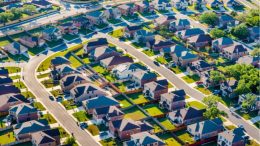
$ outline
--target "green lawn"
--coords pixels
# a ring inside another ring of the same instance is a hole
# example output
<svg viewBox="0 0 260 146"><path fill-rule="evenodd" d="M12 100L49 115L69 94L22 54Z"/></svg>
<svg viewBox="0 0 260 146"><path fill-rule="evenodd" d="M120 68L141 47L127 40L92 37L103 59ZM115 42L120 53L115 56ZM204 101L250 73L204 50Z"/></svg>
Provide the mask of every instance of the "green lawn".
<svg viewBox="0 0 260 146"><path fill-rule="evenodd" d="M54 97L56 97L60 95L62 95L62 91L59 89L55 89L57 90L52 90L51 93Z"/></svg>
<svg viewBox="0 0 260 146"><path fill-rule="evenodd" d="M136 104L142 104L148 102L149 100L145 98L142 92L138 92L140 93L129 94L127 95L130 99L132 101Z"/></svg>
<svg viewBox="0 0 260 146"><path fill-rule="evenodd" d="M146 54L148 56L153 56L158 54L158 53L153 51L149 49L141 51Z"/></svg>
<svg viewBox="0 0 260 146"><path fill-rule="evenodd" d="M183 76L182 79L188 83L193 83L200 80L200 77L197 75L186 75L188 76Z"/></svg>
<svg viewBox="0 0 260 146"><path fill-rule="evenodd" d="M134 43L131 44L132 46L138 49L142 48L146 46L146 44L142 44L134 42Z"/></svg>
<svg viewBox="0 0 260 146"><path fill-rule="evenodd" d="M111 35L112 37L119 38L120 38L124 36L124 29L123 28L119 28L121 29L114 30L108 34Z"/></svg>
<svg viewBox="0 0 260 146"><path fill-rule="evenodd" d="M94 136L98 135L100 131L99 130L97 126L95 125L89 125L87 128L88 131Z"/></svg>
<svg viewBox="0 0 260 146"><path fill-rule="evenodd" d="M103 146L113 146L117 145L117 144L114 138L107 138L109 139L105 139L98 142Z"/></svg>
<svg viewBox="0 0 260 146"><path fill-rule="evenodd" d="M140 120L146 118L146 115L140 110L136 107L131 108L126 110L124 110L125 116L125 118L129 118L138 121L136 120Z"/></svg>
<svg viewBox="0 0 260 146"><path fill-rule="evenodd" d="M13 85L20 89L25 89L26 88L25 84L21 81L17 81L19 82L14 82Z"/></svg>
<svg viewBox="0 0 260 146"><path fill-rule="evenodd" d="M145 109L146 112L151 116L156 116L164 114L163 113L163 111L159 108L157 104L150 104L146 105L142 108Z"/></svg>
<svg viewBox="0 0 260 146"><path fill-rule="evenodd" d="M126 108L132 105L126 98L121 95L114 98L118 101L119 101L120 105L122 108Z"/></svg>
<svg viewBox="0 0 260 146"><path fill-rule="evenodd" d="M35 98L34 94L32 92L28 91L20 93L25 97L28 98Z"/></svg>
<svg viewBox="0 0 260 146"><path fill-rule="evenodd" d="M236 112L242 117L246 120L250 120L250 119L255 117L258 116L258 112L256 111L252 111L251 113L251 111L247 113L242 112L241 110L237 110Z"/></svg>
<svg viewBox="0 0 260 146"><path fill-rule="evenodd" d="M208 95L212 94L210 90L209 90L203 86L197 86L194 88L206 95Z"/></svg>
<svg viewBox="0 0 260 146"><path fill-rule="evenodd" d="M192 102L188 102L187 105L187 106L192 107L198 109L206 109L206 105L203 104L203 103L196 101L190 101Z"/></svg>
<svg viewBox="0 0 260 146"><path fill-rule="evenodd" d="M34 107L41 111L45 111L46 110L44 106L39 102L34 102L33 105Z"/></svg>
<svg viewBox="0 0 260 146"><path fill-rule="evenodd" d="M162 64L167 64L170 60L169 59L165 59L165 57L163 56L159 56L161 57L157 57L156 60L158 62Z"/></svg>
<svg viewBox="0 0 260 146"><path fill-rule="evenodd" d="M0 145L4 145L15 141L16 139L14 135L14 132L11 130L8 130L0 132Z"/></svg>
<svg viewBox="0 0 260 146"><path fill-rule="evenodd" d="M44 73L46 74L41 74L37 75L37 77L38 79L48 77L50 76L50 73Z"/></svg>
<svg viewBox="0 0 260 146"><path fill-rule="evenodd" d="M193 138L190 134L185 131L179 131L175 133L178 137L180 139L185 143L193 144L195 142Z"/></svg>
<svg viewBox="0 0 260 146"><path fill-rule="evenodd" d="M75 39L79 37L78 35L65 34L64 36L63 34L63 38L68 41L74 40Z"/></svg>
<svg viewBox="0 0 260 146"><path fill-rule="evenodd" d="M159 135L159 138L163 140L166 144L168 146L181 146L181 144L177 141L175 140L171 134L167 133L165 134L163 134Z"/></svg>
<svg viewBox="0 0 260 146"><path fill-rule="evenodd" d="M73 100L65 100L60 103L67 109L65 110L70 110L78 107L74 104Z"/></svg>
<svg viewBox="0 0 260 146"><path fill-rule="evenodd" d="M151 125L152 125L152 126L154 129L154 133L162 132L163 130L160 126L151 119L149 120L144 120L147 122Z"/></svg>
<svg viewBox="0 0 260 146"><path fill-rule="evenodd" d="M186 71L184 68L180 67L176 66L178 67L172 67L171 69L175 74L179 74Z"/></svg>
<svg viewBox="0 0 260 146"><path fill-rule="evenodd" d="M44 114L42 118L47 120L49 124L53 124L58 122L56 120L51 114L47 113L48 114Z"/></svg>
<svg viewBox="0 0 260 146"><path fill-rule="evenodd" d="M63 138L70 136L69 135L65 130L64 128L60 127L58 127L58 129L60 133L60 137Z"/></svg>
<svg viewBox="0 0 260 146"><path fill-rule="evenodd" d="M232 130L236 128L237 127L233 125L229 125L224 127L227 128L225 129Z"/></svg>
<svg viewBox="0 0 260 146"><path fill-rule="evenodd" d="M157 120L167 129L170 130L174 130L176 127L171 123L169 119L165 118L161 118Z"/></svg>
<svg viewBox="0 0 260 146"><path fill-rule="evenodd" d="M83 65L82 64L82 63L73 56L72 55L68 58L71 63L71 66L75 68L77 68Z"/></svg>
<svg viewBox="0 0 260 146"><path fill-rule="evenodd" d="M96 65L92 67L94 71L95 70L97 73L101 74L105 74L103 73L108 72L105 68L100 66L101 65Z"/></svg>
<svg viewBox="0 0 260 146"><path fill-rule="evenodd" d="M21 72L21 68L17 67L5 67L5 69L7 69L9 73L10 74L14 73L18 73Z"/></svg>
<svg viewBox="0 0 260 146"><path fill-rule="evenodd" d="M21 79L21 76L19 75L15 75L17 76L10 76L10 77L12 80Z"/></svg>
<svg viewBox="0 0 260 146"><path fill-rule="evenodd" d="M41 82L45 87L46 88L51 88L60 84L56 83L53 83L55 82L51 79L49 79L47 80L41 81Z"/></svg>
<svg viewBox="0 0 260 146"><path fill-rule="evenodd" d="M73 113L73 116L80 122L89 121L87 120L91 119L91 116L89 115L84 111L81 111Z"/></svg>
<svg viewBox="0 0 260 146"><path fill-rule="evenodd" d="M6 46L7 45L13 42L6 37L1 37L0 40L0 47Z"/></svg>

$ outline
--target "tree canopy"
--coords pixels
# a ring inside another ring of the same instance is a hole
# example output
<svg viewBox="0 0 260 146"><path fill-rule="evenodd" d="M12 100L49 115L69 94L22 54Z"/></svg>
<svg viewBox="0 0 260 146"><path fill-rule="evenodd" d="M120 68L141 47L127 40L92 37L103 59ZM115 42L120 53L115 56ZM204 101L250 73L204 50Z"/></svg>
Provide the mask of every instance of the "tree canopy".
<svg viewBox="0 0 260 146"><path fill-rule="evenodd" d="M203 23L205 23L211 26L217 25L216 24L218 20L218 18L217 14L216 14L213 12L207 12L203 13L200 17L200 21Z"/></svg>
<svg viewBox="0 0 260 146"><path fill-rule="evenodd" d="M214 82L216 84L217 84L222 81L225 81L226 79L224 74L218 71L214 70L210 71L210 80Z"/></svg>
<svg viewBox="0 0 260 146"><path fill-rule="evenodd" d="M211 30L210 33L211 37L213 37L215 39L220 38L225 36L226 34L223 30L216 28L215 28Z"/></svg>
<svg viewBox="0 0 260 146"><path fill-rule="evenodd" d="M233 28L232 27L231 33L236 37L240 39L246 39L248 37L249 33L249 31L245 23L241 23L243 24L240 24L236 26Z"/></svg>
<svg viewBox="0 0 260 146"><path fill-rule="evenodd" d="M242 108L248 110L251 106L255 105L255 103L257 96L253 94L249 94L251 93L245 95L245 99L242 103Z"/></svg>
<svg viewBox="0 0 260 146"><path fill-rule="evenodd" d="M227 115L224 111L220 111L217 107L218 102L222 101L221 100L221 98L217 96L213 95L209 95L211 96L204 97L203 101L208 107L207 106L206 110L203 115L205 118L212 119L222 116L226 116Z"/></svg>

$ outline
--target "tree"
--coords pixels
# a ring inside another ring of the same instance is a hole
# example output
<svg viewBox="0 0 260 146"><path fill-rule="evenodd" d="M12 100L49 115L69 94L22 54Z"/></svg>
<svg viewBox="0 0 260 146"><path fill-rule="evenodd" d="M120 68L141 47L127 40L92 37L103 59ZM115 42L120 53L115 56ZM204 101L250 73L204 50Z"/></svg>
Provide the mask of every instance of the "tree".
<svg viewBox="0 0 260 146"><path fill-rule="evenodd" d="M9 22L7 21L13 19L14 16L15 15L10 12L3 12L1 13L0 14L0 21L4 23Z"/></svg>
<svg viewBox="0 0 260 146"><path fill-rule="evenodd" d="M259 57L260 55L260 46L259 48L255 48L251 53L252 56Z"/></svg>
<svg viewBox="0 0 260 146"><path fill-rule="evenodd" d="M214 82L214 84L218 84L219 82L227 80L226 79L226 78L224 74L218 71L213 70L211 71L210 72L210 80Z"/></svg>
<svg viewBox="0 0 260 146"><path fill-rule="evenodd" d="M227 116L227 115L224 111L220 111L216 106L211 107L207 108L205 112L203 114L204 117L208 119L212 119L222 116Z"/></svg>
<svg viewBox="0 0 260 146"><path fill-rule="evenodd" d="M203 102L209 107L217 106L218 102L222 101L221 100L221 98L215 95L209 95L211 96L204 97Z"/></svg>
<svg viewBox="0 0 260 146"><path fill-rule="evenodd" d="M246 24L242 23L243 24L239 24L239 25L234 27L233 29L232 27L231 33L236 37L240 39L246 39L248 37L249 33L248 29L247 28Z"/></svg>
<svg viewBox="0 0 260 146"><path fill-rule="evenodd" d="M24 4L23 9L25 13L31 13L29 14L33 13L36 13L36 11L37 13L36 6L32 5L27 5L29 4L25 5Z"/></svg>
<svg viewBox="0 0 260 146"><path fill-rule="evenodd" d="M254 105L255 105L255 103L257 96L253 94L249 94L251 93L245 95L245 99L242 103L242 108L247 110Z"/></svg>
<svg viewBox="0 0 260 146"><path fill-rule="evenodd" d="M220 38L225 36L226 34L223 30L216 28L215 28L211 30L210 33L211 37L215 39Z"/></svg>
<svg viewBox="0 0 260 146"><path fill-rule="evenodd" d="M217 25L216 24L218 20L218 18L217 14L216 14L213 12L207 12L203 13L200 17L200 21L203 23L205 23L211 26Z"/></svg>
<svg viewBox="0 0 260 146"><path fill-rule="evenodd" d="M15 19L19 19L22 15L23 9L19 8L12 8L11 11L13 14Z"/></svg>
<svg viewBox="0 0 260 146"><path fill-rule="evenodd" d="M65 140L65 144L74 146L75 144L76 146L76 141L74 137L69 137Z"/></svg>

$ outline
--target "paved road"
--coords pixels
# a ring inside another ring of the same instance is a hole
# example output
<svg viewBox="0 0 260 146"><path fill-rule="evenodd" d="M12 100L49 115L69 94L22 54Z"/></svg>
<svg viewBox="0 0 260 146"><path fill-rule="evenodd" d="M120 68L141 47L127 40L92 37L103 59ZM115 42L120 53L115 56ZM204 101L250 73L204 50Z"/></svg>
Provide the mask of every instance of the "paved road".
<svg viewBox="0 0 260 146"><path fill-rule="evenodd" d="M58 103L49 99L50 94L46 90L36 78L35 74L36 74L35 70L42 60L46 59L50 54L47 56L45 55L41 55L32 59L24 66L22 76L24 77L24 81L26 85L32 92L37 98L57 120L65 129L71 133L73 133L76 139L80 145L85 146L96 146L100 145L90 136L90 134L78 127L76 122L75 121L62 106Z"/></svg>
<svg viewBox="0 0 260 146"><path fill-rule="evenodd" d="M119 47L127 50L127 52L134 56L147 65L157 72L159 73L167 79L179 89L184 89L187 94L197 99L198 100L202 101L205 95L193 88L186 84L183 80L176 76L173 72L166 68L162 66L156 66L151 59L144 54L136 50L136 48L132 47L132 46L125 43L121 42L117 39L105 34L97 33L99 34L94 37L102 37L106 38L111 42ZM259 129L258 129L249 123L245 121L245 120L238 117L233 116L227 107L219 103L218 108L221 110L225 111L228 115L228 119L233 123L237 125L243 125L248 134L253 138L259 141L260 140Z"/></svg>

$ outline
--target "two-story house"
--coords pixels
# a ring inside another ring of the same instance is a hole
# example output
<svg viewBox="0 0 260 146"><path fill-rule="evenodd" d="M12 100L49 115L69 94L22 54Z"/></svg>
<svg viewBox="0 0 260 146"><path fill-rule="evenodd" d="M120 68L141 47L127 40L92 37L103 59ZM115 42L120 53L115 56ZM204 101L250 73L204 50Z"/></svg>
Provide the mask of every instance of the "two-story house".
<svg viewBox="0 0 260 146"><path fill-rule="evenodd" d="M133 35L135 41L139 43L146 44L146 42L153 41L155 39L155 35L152 33L146 30L141 29L143 30L138 30L134 33L134 37Z"/></svg>
<svg viewBox="0 0 260 146"><path fill-rule="evenodd" d="M98 47L105 46L107 46L109 44L106 38L100 38L93 40L89 41L85 46L84 44L84 53L88 54L89 53L93 50Z"/></svg>
<svg viewBox="0 0 260 146"><path fill-rule="evenodd" d="M64 77L64 76L77 73L81 73L80 72L74 69L68 65L67 64L63 64L63 65L58 66L54 69L51 71L50 76L54 81L57 81Z"/></svg>
<svg viewBox="0 0 260 146"><path fill-rule="evenodd" d="M192 28L184 30L180 31L177 31L175 34L179 37L184 40L187 40L187 38L201 34L205 34L205 33L202 29L198 28Z"/></svg>
<svg viewBox="0 0 260 146"><path fill-rule="evenodd" d="M176 31L180 31L186 29L190 29L191 25L190 26L190 21L187 19L178 19L176 20L175 20L171 22L170 21L169 28L170 30L174 32Z"/></svg>
<svg viewBox="0 0 260 146"><path fill-rule="evenodd" d="M161 11L170 11L172 9L171 6L171 2L170 4L169 0L156 0L152 1L152 2L156 10Z"/></svg>
<svg viewBox="0 0 260 146"><path fill-rule="evenodd" d="M69 34L74 35L78 34L78 28L75 26L74 25L72 22L65 22L67 23L60 24L58 27L62 34Z"/></svg>
<svg viewBox="0 0 260 146"><path fill-rule="evenodd" d="M92 114L94 121L95 119L97 123L102 123L106 124L111 121L119 120L124 118L124 114L118 107L114 106L109 106L107 107L97 108L93 110L93 114Z"/></svg>
<svg viewBox="0 0 260 146"><path fill-rule="evenodd" d="M13 106L9 109L9 114L11 121L16 121L14 122L21 123L27 121L33 120L37 120L39 119L39 115L38 110L30 105L25 103L20 103L22 104L18 104Z"/></svg>
<svg viewBox="0 0 260 146"><path fill-rule="evenodd" d="M227 81L223 82L220 84L220 89L223 97L224 96L228 96L229 98L233 98L237 95L236 94L234 91L236 88L238 84L238 81L235 79L228 79Z"/></svg>
<svg viewBox="0 0 260 146"><path fill-rule="evenodd" d="M185 101L186 94L184 90L182 88L181 90L177 90L172 92L162 94L160 98L159 107L163 109L168 109L166 110L170 111L178 109L184 108L186 104Z"/></svg>
<svg viewBox="0 0 260 146"><path fill-rule="evenodd" d="M222 56L230 60L235 61L239 59L239 58L244 56L247 55L248 55L248 51L246 47L244 45L237 43L234 44L234 45L227 47L223 49Z"/></svg>
<svg viewBox="0 0 260 146"><path fill-rule="evenodd" d="M28 49L28 48L24 46L17 42L12 42L14 43L11 43L3 47L3 51L4 49L7 53L8 52L13 55L20 55L26 53L27 53Z"/></svg>
<svg viewBox="0 0 260 146"><path fill-rule="evenodd" d="M159 99L161 95L168 92L168 82L165 78L165 80L160 80L154 81L144 84L144 86L143 93L145 97L155 100Z"/></svg>
<svg viewBox="0 0 260 146"><path fill-rule="evenodd" d="M45 44L45 40L44 40L39 37L33 36L31 37L27 36L23 36L25 37L21 37L19 40L20 43L25 46L30 48L39 47L43 47Z"/></svg>
<svg viewBox="0 0 260 146"><path fill-rule="evenodd" d="M135 4L136 10L140 13L149 13L154 12L154 5L151 3L147 1L144 1L140 2L136 2Z"/></svg>
<svg viewBox="0 0 260 146"><path fill-rule="evenodd" d="M61 32L58 28L52 27L48 28L47 28L42 31L42 35L43 39L47 40L48 41L56 41L62 39L62 34Z"/></svg>
<svg viewBox="0 0 260 146"><path fill-rule="evenodd" d="M224 48L231 46L235 43L234 42L231 38L225 37L220 37L222 38L215 39L212 43L212 47L214 51L218 52L222 52Z"/></svg>
<svg viewBox="0 0 260 146"><path fill-rule="evenodd" d="M113 75L114 75L120 80L129 80L131 77L132 73L137 72L135 71L144 70L136 64L132 63L126 63L124 64L120 64L113 68L112 71Z"/></svg>
<svg viewBox="0 0 260 146"><path fill-rule="evenodd" d="M245 133L243 128L236 128L232 130L229 130L222 132L218 134L218 142L217 140L218 145L227 146L245 146L247 141L247 137L248 138Z"/></svg>
<svg viewBox="0 0 260 146"><path fill-rule="evenodd" d="M124 30L124 36L127 38L133 38L136 31L143 29L142 28L142 26L140 25L132 25L134 26L127 25Z"/></svg>
<svg viewBox="0 0 260 146"><path fill-rule="evenodd" d="M114 56L118 56L122 55L118 52L117 52L115 47L103 46L99 47L98 47L94 49L89 53L89 57L94 60L96 61L100 61L100 60L108 58Z"/></svg>
<svg viewBox="0 0 260 146"><path fill-rule="evenodd" d="M200 34L187 38L187 42L193 46L198 50L201 48L208 46L212 45L211 44L212 38L211 39L210 35L206 34Z"/></svg>
<svg viewBox="0 0 260 146"><path fill-rule="evenodd" d="M154 81L158 80L157 79L157 75L155 73L147 71L141 70L137 71L136 71L132 73L131 81L133 81L134 82L136 87L143 87L144 85L144 84Z"/></svg>
<svg viewBox="0 0 260 146"><path fill-rule="evenodd" d="M28 101L23 95L19 94L11 94L13 93L10 94L0 95L0 115L7 115L10 108L10 107L20 104L24 102L28 102Z"/></svg>
<svg viewBox="0 0 260 146"><path fill-rule="evenodd" d="M92 82L91 81L88 77L84 76L81 74L69 74L71 75L67 75L63 77L60 81L61 90L65 93L69 93L70 90L76 86L80 84L88 83Z"/></svg>
<svg viewBox="0 0 260 146"><path fill-rule="evenodd" d="M111 57L100 60L100 65L109 70L111 70L115 67L120 64L131 63L133 63L134 62L132 58L128 56L121 56L117 55L119 56L111 56Z"/></svg>

